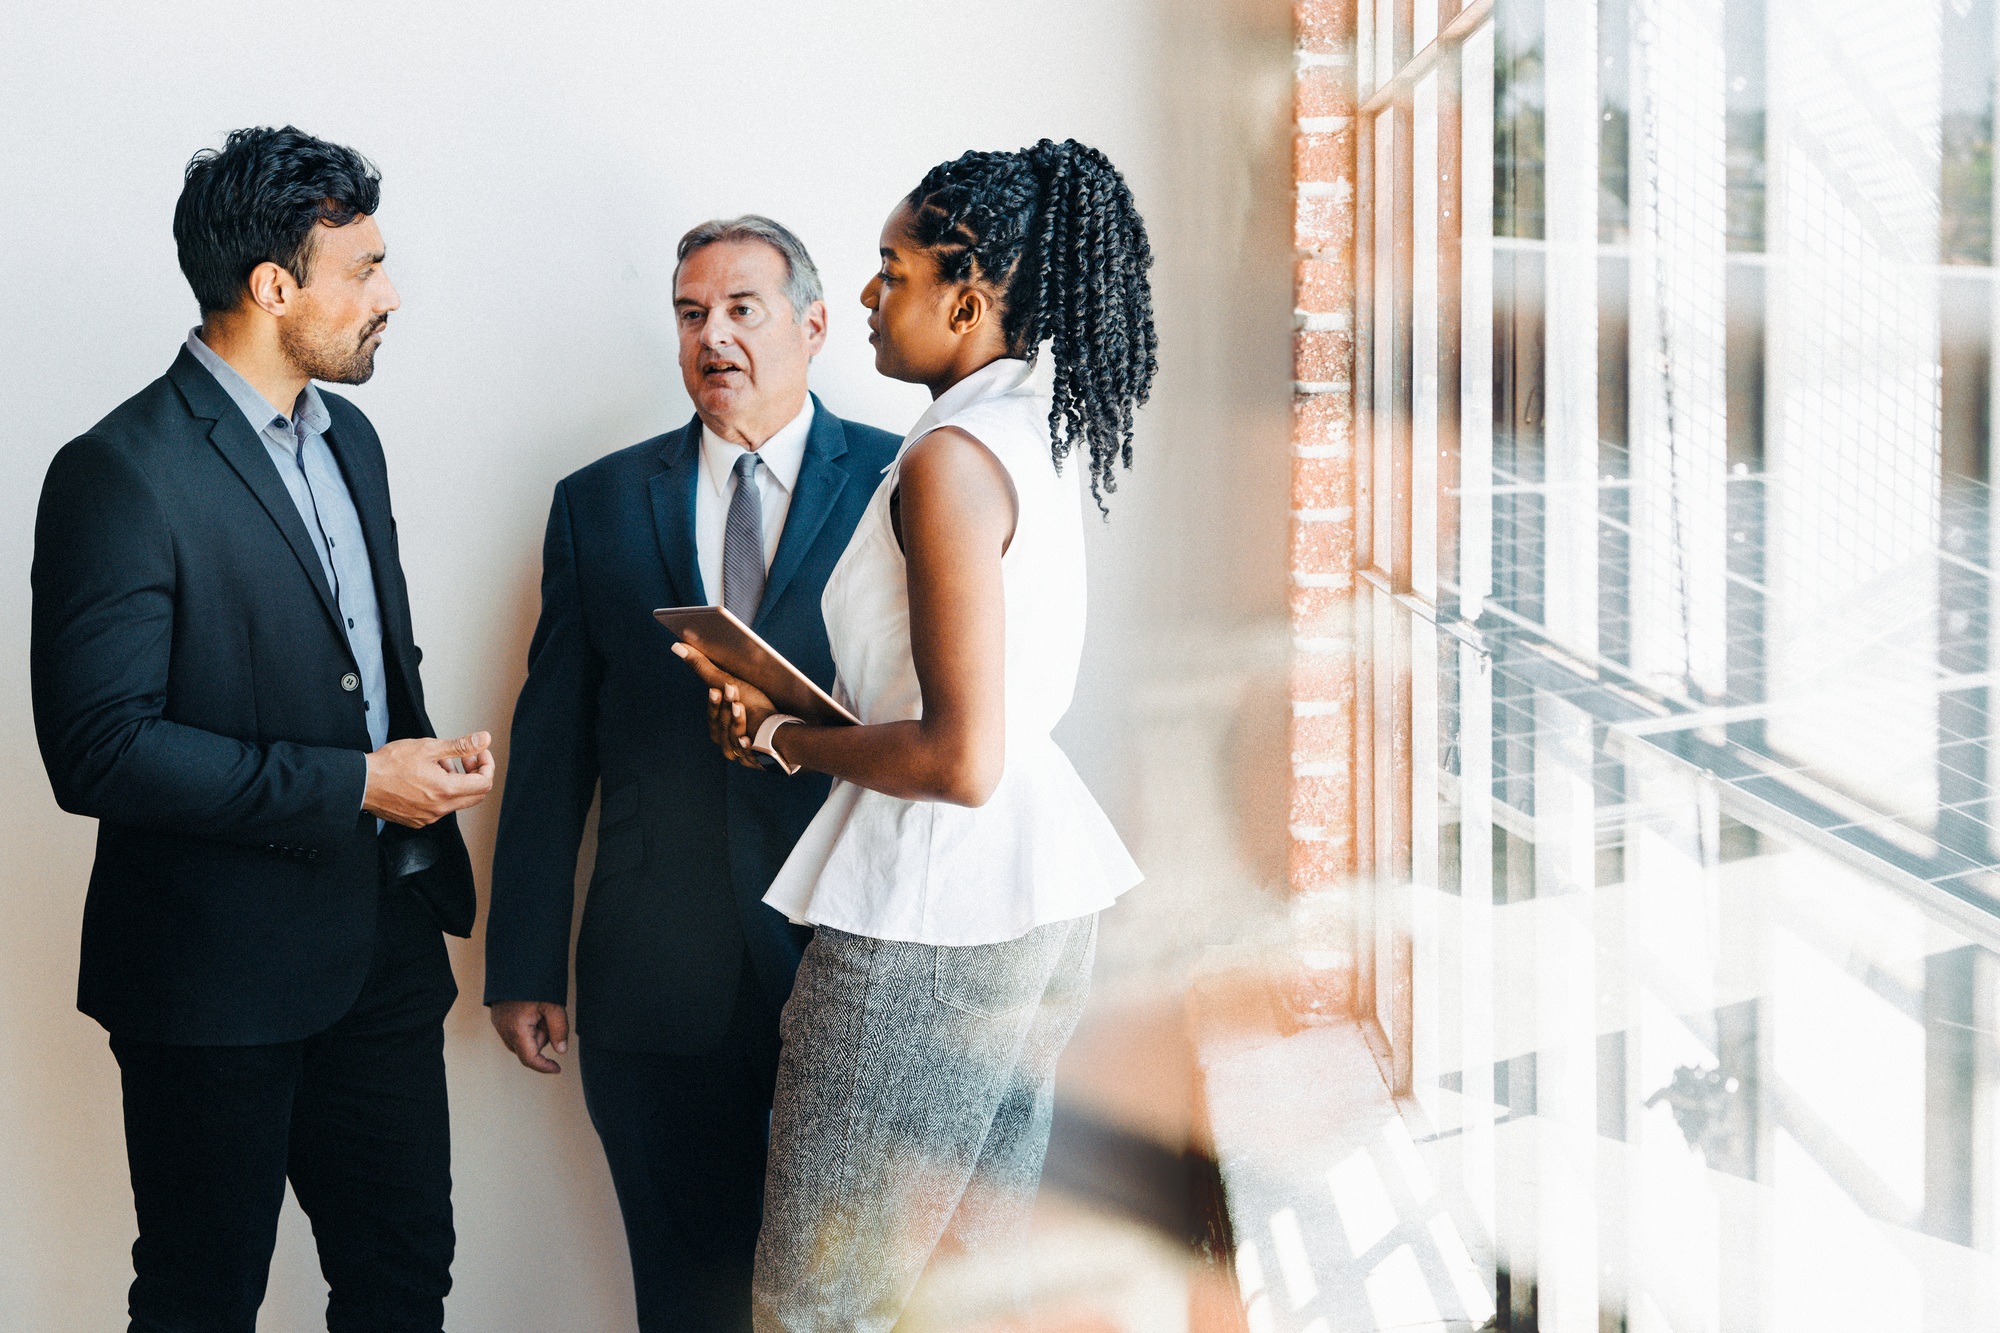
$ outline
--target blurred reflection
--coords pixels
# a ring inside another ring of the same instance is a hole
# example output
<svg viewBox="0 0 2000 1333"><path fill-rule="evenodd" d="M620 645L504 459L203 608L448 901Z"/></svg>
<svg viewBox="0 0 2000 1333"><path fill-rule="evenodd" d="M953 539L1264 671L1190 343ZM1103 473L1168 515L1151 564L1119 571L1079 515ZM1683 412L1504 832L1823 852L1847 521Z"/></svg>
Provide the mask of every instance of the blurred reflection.
<svg viewBox="0 0 2000 1333"><path fill-rule="evenodd" d="M1740 1160L1745 1141L1732 1133L1730 1106L1742 1088L1737 1079L1725 1075L1719 1067L1705 1070L1686 1065L1675 1068L1670 1082L1654 1092L1640 1104L1647 1110L1664 1101L1671 1109L1675 1123L1691 1148L1699 1150L1708 1164L1723 1169L1718 1162Z"/></svg>

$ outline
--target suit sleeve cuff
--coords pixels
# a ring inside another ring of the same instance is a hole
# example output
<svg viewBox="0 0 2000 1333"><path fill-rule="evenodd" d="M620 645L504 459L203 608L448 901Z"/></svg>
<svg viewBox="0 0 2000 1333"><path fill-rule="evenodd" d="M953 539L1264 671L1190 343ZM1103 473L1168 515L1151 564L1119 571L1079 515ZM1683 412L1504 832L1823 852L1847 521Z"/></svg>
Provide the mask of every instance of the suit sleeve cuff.
<svg viewBox="0 0 2000 1333"><path fill-rule="evenodd" d="M355 779L353 807L357 813L365 813L365 800L368 774L367 753L354 750L355 762Z"/></svg>

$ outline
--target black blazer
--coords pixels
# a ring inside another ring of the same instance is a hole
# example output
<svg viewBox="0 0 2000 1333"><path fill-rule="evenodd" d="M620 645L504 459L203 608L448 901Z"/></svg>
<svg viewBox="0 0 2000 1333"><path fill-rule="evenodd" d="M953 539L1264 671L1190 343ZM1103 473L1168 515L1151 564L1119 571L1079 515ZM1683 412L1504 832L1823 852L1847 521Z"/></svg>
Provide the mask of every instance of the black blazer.
<svg viewBox="0 0 2000 1333"><path fill-rule="evenodd" d="M369 740L361 692L341 683L357 668L310 537L264 445L215 378L184 347L169 371L57 454L46 476L36 525L30 678L38 740L56 799L66 811L99 819L97 853L84 908L79 1008L125 1039L201 1045L265 1044L298 1039L329 1027L358 995L370 963L384 852L449 931L468 934L475 906L470 864L454 820L415 834L392 826L382 840L360 808ZM342 469L366 536L382 615L392 738L429 735L382 449L373 428L355 406L328 392L328 444Z"/></svg>
<svg viewBox="0 0 2000 1333"><path fill-rule="evenodd" d="M674 638L650 616L657 607L713 603L699 575L693 528L701 430L697 421L609 456L567 477L556 487L544 548L541 614L514 719L489 906L485 999L566 1002L576 860L594 787L603 787L596 860L576 947L578 1028L604 1047L693 1054L722 1040L737 995L745 950L774 1009L786 998L807 935L760 900L829 789L827 777L754 771L726 761L709 739L705 686L670 650ZM900 443L899 436L835 417L814 399L815 412L799 477L753 628L824 687L834 669L819 608L823 586Z"/></svg>

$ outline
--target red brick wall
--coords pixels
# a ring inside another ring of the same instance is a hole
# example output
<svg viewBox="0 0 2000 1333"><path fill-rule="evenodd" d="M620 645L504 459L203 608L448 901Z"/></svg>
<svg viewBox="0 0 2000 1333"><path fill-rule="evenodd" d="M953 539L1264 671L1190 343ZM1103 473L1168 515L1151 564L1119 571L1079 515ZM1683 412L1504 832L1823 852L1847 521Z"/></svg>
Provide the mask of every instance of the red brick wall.
<svg viewBox="0 0 2000 1333"><path fill-rule="evenodd" d="M1294 664L1292 674L1290 880L1306 911L1299 913L1304 1008L1321 1012L1347 1012L1352 1002L1352 946L1345 903L1354 871L1354 679L1350 613L1355 571L1355 472L1353 389L1355 0L1295 0L1296 59L1294 100L1295 252L1294 414L1290 577Z"/></svg>

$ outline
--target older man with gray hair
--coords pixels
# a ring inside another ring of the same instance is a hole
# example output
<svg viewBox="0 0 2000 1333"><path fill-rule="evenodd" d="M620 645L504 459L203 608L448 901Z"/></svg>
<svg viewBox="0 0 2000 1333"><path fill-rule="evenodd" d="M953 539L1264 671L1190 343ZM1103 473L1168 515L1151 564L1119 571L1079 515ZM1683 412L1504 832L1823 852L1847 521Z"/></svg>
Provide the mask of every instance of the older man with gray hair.
<svg viewBox="0 0 2000 1333"><path fill-rule="evenodd" d="M514 719L488 916L486 1001L500 1037L526 1068L555 1075L570 1038L569 962L577 860L594 791L601 791L595 857L576 945L578 1059L587 1108L604 1148L628 1232L640 1330L747 1330L781 1011L807 935L760 900L827 793L826 777L749 769L726 761L709 737L706 687L670 650L672 638L650 615L659 606L722 604L827 689L835 672L819 607L823 586L900 442L896 435L833 416L808 389L808 367L828 333L819 275L804 247L783 225L755 215L698 225L680 240L674 290L680 368L696 414L686 426L601 458L557 484L544 542L541 610Z"/></svg>

